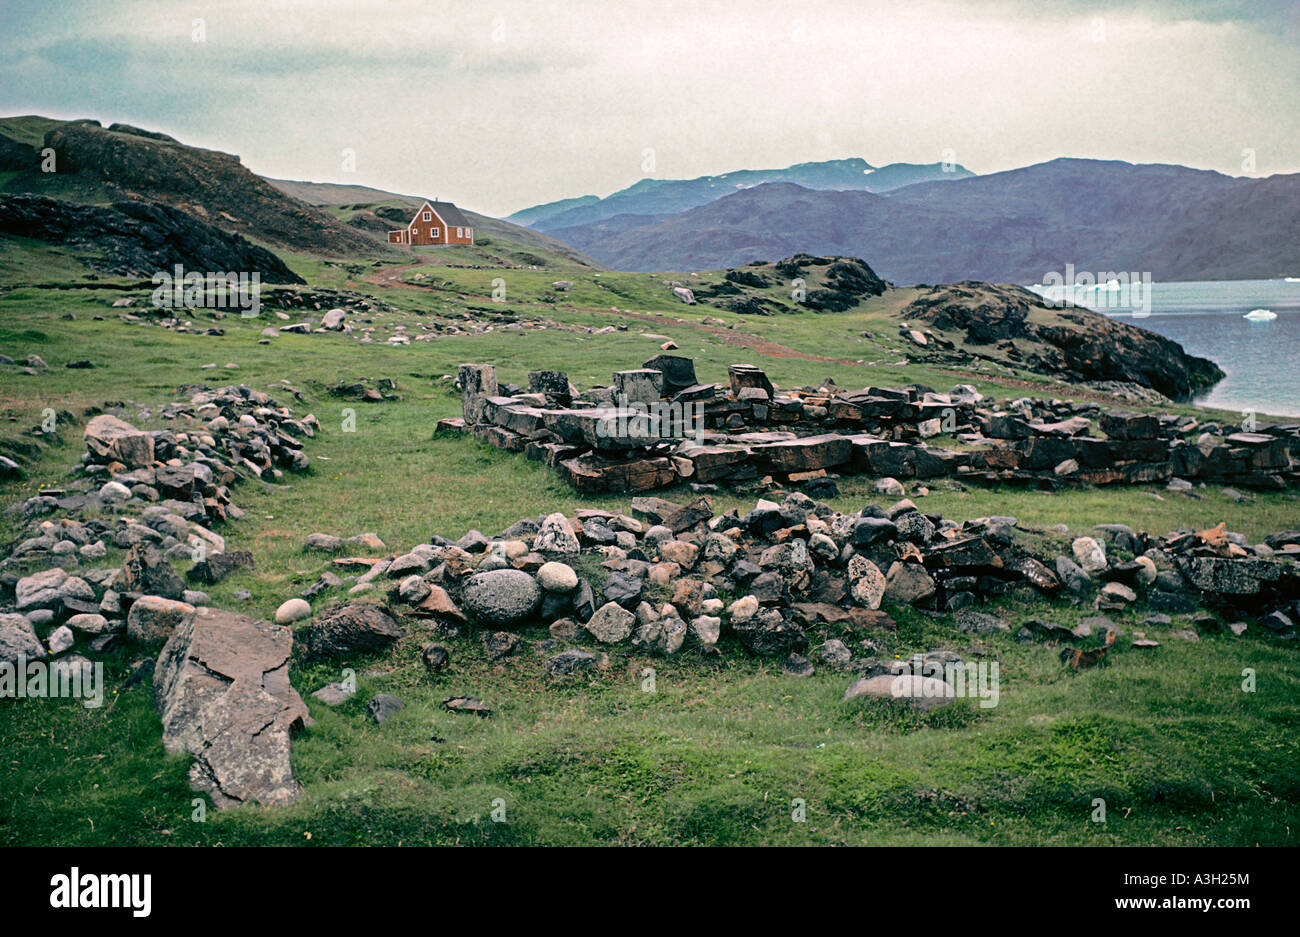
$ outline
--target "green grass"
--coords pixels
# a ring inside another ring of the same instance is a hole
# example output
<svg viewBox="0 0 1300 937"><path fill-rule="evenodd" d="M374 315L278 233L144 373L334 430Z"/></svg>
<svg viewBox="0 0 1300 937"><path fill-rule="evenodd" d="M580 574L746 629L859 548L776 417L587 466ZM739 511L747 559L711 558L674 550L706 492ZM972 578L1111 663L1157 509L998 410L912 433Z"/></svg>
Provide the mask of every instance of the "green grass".
<svg viewBox="0 0 1300 937"><path fill-rule="evenodd" d="M1300 813L1294 728L1300 715L1300 676L1293 647L1253 631L1240 640L1210 634L1194 645L1158 628L1159 649L1117 651L1104 667L1075 674L1062 668L1055 648L999 637L974 641L953 631L948 620L894 608L898 631L870 634L896 657L941 646L1000 662L1001 702L988 711L966 701L923 717L888 705L840 704L849 677L828 673L798 681L728 645L718 667L689 655L652 659L618 648L604 672L559 683L546 681L539 652L491 663L475 636L449 642L453 666L435 679L424 673L419 653L432 639L419 623L389 652L353 662L361 692L335 711L309 700L316 723L296 740L293 759L305 796L288 807L210 811L195 823L184 758L165 757L148 689L126 690L99 711L53 700L0 702L0 843L155 844L1294 844ZM235 496L248 515L223 529L231 549L250 549L258 565L211 589L214 603L266 617L328 568L328 560L300 550L307 532L378 533L393 551L476 527L490 536L520 517L594 506L627 510L627 496L580 498L542 465L460 436L433 436L436 419L460 413L458 399L444 380L461 361L496 362L502 381L523 381L529 368L562 366L583 386L654 355L664 333L695 359L702 379L722 380L729 362L753 360L786 386L833 378L844 387L919 381L941 389L969 378L917 363L888 367L759 356L691 326L710 311L672 304L659 277L606 273L613 288L567 270L506 271L510 302L490 305L492 270L428 269L458 291L377 287L361 280L375 267L292 256L286 260L316 286L364 288L399 310L371 317L379 332L371 345L338 335L283 336L258 345L266 320L194 316L195 326L219 325L225 336L200 336L118 321L111 291L14 290L0 297L0 352L19 360L38 352L52 367L34 378L0 368L0 413L8 440L37 423L45 406L78 414L112 399L154 408L186 385L244 382L322 420L323 432L309 447L314 469L273 491L246 484ZM1295 522L1295 493L1265 494L1239 505L1209 487L1196 499L1150 487L1055 494L982 488L954 492L938 481L921 506L956 519L1006 513L1039 530L1063 523L1078 531L1115 520L1154 533L1221 522L1254 538ZM807 354L870 362L876 353L848 351L847 336L865 330L888 337L884 306L839 316L804 313L743 323L742 329ZM392 349L379 343L392 327L478 306L578 326L627 325L627 329L597 336L570 328L443 338ZM82 451L76 424L0 493L3 504L62 481ZM330 383L360 376L397 380L401 401L363 405L328 396ZM1012 599L995 609L1016 622L1035 615L1072 623L1087 609ZM382 728L365 718L365 702L376 692L397 693L408 705ZM302 696L340 676L341 663L296 668L292 679ZM488 721L442 711L442 696L478 695L495 709ZM863 478L845 480L834 506L848 512L879 498ZM565 303L531 302L556 279L575 280ZM987 392L1009 398L1025 391L993 374L976 381ZM109 686L117 687L139 651L109 660ZM1091 823L1095 797L1107 802L1107 823ZM13 516L0 516L5 541L19 535ZM356 432L342 432L344 407L356 410ZM1144 616L1136 612L1115 618L1130 633ZM753 503L722 493L716 510ZM1240 689L1247 667L1257 673L1256 693ZM606 311L611 304L656 318L649 321ZM97 364L87 372L62 367L82 357ZM655 670L655 693L642 690L646 667ZM805 803L806 822L792 821L795 800ZM286 379L303 397L271 387ZM490 819L503 803L506 823Z"/></svg>

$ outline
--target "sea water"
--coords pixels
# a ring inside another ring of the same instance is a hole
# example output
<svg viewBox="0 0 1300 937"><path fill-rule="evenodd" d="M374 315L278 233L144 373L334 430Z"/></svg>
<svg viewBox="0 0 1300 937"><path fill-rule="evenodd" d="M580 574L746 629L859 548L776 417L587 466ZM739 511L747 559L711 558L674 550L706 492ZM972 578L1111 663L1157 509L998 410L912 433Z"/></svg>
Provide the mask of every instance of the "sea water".
<svg viewBox="0 0 1300 937"><path fill-rule="evenodd" d="M1149 310L1117 308L1097 289L1074 289L1073 302L1162 335L1179 343L1190 354L1211 359L1227 374L1225 378L1196 397L1197 404L1244 412L1300 417L1300 281L1256 280L1184 282L1153 282L1149 288ZM1243 317L1255 309L1271 310L1278 317L1267 321L1252 321ZM1060 300L1062 290L1031 287L1049 299Z"/></svg>

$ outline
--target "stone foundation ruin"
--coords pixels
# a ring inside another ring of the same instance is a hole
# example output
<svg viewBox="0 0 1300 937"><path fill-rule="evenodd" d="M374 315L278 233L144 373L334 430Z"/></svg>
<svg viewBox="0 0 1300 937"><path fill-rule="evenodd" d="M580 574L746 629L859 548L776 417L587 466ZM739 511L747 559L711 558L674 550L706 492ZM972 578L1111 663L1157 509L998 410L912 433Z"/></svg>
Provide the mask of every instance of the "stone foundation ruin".
<svg viewBox="0 0 1300 937"><path fill-rule="evenodd" d="M1300 450L1300 425L1260 426L1252 433L1186 416L1106 410L1096 404L1022 398L998 410L970 385L957 385L945 394L918 385L841 390L830 380L815 388L779 390L757 366L730 365L727 385L699 382L690 358L661 354L647 360L641 369L614 372L612 385L578 392L562 371L530 371L528 388L500 387L492 365L464 364L459 370L463 417L439 421L439 430L466 432L503 450L521 452L552 465L566 482L583 493L638 492L674 485L738 484L768 478L821 493L831 490L836 475L859 474L899 479L951 477L967 481L1014 484L1050 489L1072 486L1196 481L1281 490L1300 482L1300 467L1292 461L1292 450ZM957 444L941 448L925 441L943 435Z"/></svg>

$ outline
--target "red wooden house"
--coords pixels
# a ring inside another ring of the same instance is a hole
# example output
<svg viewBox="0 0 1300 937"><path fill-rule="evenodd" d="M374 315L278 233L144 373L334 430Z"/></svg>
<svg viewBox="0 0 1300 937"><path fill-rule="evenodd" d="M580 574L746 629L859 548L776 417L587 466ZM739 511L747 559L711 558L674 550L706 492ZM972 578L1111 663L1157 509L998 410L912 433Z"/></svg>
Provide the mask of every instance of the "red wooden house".
<svg viewBox="0 0 1300 937"><path fill-rule="evenodd" d="M474 231L468 220L453 204L439 201L425 200L406 228L388 232L388 243L411 245L454 245L461 244L472 245L474 241Z"/></svg>

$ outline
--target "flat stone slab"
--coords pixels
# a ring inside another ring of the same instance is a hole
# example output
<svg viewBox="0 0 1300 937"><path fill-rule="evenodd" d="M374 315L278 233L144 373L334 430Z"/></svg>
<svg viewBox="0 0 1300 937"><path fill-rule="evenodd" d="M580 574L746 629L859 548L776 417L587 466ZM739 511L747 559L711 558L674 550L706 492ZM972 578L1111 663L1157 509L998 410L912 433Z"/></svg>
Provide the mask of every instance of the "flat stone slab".
<svg viewBox="0 0 1300 937"><path fill-rule="evenodd" d="M308 716L307 708L289 682L288 663L293 641L291 630L235 613L201 607L179 624L160 654L154 673L154 702L162 718L164 747L171 753L187 752L196 757L188 776L193 789L207 793L215 807L223 808L253 801L274 806L295 800L302 793L290 764L290 737Z"/></svg>
<svg viewBox="0 0 1300 937"><path fill-rule="evenodd" d="M831 467L847 463L852 456L853 448L848 438L835 434L823 434L789 441L754 446L750 449L754 456L769 463L779 472L799 472Z"/></svg>

